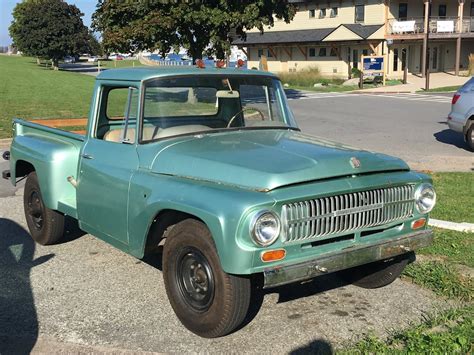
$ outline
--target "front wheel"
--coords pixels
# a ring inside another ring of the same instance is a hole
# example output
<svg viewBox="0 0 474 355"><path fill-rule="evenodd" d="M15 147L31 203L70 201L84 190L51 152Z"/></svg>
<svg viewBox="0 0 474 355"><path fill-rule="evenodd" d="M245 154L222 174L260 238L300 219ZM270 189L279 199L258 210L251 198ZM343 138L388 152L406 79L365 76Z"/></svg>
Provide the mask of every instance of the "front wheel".
<svg viewBox="0 0 474 355"><path fill-rule="evenodd" d="M36 172L31 172L28 176L25 184L24 195L24 205L25 217L32 239L39 244L44 245L48 245L56 243L64 234L64 226L65 216L58 212L47 208L44 204Z"/></svg>
<svg viewBox="0 0 474 355"><path fill-rule="evenodd" d="M187 219L174 226L167 237L163 252L163 272L166 291L172 307L177 316L185 327L197 335L208 338L223 336L235 330L243 321L249 308L251 293L251 284L250 279L228 274L222 270L216 248L208 228L201 222L191 219Z"/></svg>
<svg viewBox="0 0 474 355"><path fill-rule="evenodd" d="M399 277L408 263L414 259L414 253L408 253L393 258L359 266L345 270L342 273L343 278L355 285L363 288L372 289L383 287L390 284Z"/></svg>

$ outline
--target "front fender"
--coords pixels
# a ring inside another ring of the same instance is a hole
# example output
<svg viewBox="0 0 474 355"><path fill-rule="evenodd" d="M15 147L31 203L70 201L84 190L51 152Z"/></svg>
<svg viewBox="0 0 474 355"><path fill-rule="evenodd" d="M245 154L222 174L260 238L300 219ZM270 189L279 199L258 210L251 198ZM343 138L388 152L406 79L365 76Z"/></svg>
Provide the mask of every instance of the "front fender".
<svg viewBox="0 0 474 355"><path fill-rule="evenodd" d="M259 206L270 206L274 204L274 200L266 194L262 193L166 175L156 174L150 172L138 171L132 178L130 189L129 214L129 239L130 253L139 258L143 258L148 233L155 217L163 210L175 210L195 216L204 222L210 230L216 246L223 270L228 273L241 274L248 273L252 265L253 256L256 249L244 243L239 243L237 233L248 211Z"/></svg>

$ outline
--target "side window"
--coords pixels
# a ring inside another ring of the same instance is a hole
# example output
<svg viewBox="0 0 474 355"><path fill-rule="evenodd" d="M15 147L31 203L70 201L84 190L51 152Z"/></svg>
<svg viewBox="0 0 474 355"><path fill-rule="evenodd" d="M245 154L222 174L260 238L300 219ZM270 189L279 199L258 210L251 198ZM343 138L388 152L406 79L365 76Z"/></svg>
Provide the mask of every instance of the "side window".
<svg viewBox="0 0 474 355"><path fill-rule="evenodd" d="M116 87L112 88L104 88L100 115L97 127L96 138L108 141L123 143L134 143L137 124L138 106L139 98L138 93L138 89L126 87Z"/></svg>

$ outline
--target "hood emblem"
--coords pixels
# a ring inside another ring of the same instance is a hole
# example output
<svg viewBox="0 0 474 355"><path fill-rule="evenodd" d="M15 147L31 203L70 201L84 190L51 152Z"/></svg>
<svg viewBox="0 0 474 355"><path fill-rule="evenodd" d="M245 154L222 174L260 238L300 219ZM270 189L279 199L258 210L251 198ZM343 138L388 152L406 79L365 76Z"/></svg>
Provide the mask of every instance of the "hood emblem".
<svg viewBox="0 0 474 355"><path fill-rule="evenodd" d="M360 168L361 164L360 160L359 160L355 157L351 157L350 162L351 165L354 169L359 168Z"/></svg>

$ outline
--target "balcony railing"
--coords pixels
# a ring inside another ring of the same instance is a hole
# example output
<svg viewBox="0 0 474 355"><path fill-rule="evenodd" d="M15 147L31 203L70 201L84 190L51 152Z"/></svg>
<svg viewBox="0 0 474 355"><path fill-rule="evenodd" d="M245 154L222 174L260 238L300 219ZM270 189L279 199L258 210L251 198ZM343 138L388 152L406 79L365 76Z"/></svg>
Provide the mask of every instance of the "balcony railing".
<svg viewBox="0 0 474 355"><path fill-rule="evenodd" d="M389 20L388 27L388 34L393 35L424 34L424 18L418 17L419 18L402 19L404 20L394 19ZM456 17L447 17L443 18L439 17L431 17L429 23L429 29L430 33L439 34L452 34L459 33L459 26L460 18ZM469 17L462 20L461 33L467 33L474 32L474 17Z"/></svg>

